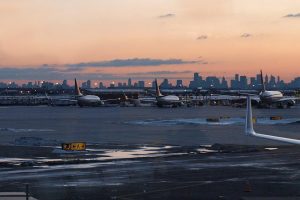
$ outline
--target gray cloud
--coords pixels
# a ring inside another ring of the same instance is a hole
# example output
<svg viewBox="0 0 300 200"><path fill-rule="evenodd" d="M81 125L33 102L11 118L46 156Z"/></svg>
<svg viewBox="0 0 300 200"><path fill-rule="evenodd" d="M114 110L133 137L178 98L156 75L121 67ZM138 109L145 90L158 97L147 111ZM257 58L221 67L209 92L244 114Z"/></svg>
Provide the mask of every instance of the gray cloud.
<svg viewBox="0 0 300 200"><path fill-rule="evenodd" d="M145 75L145 78L152 78L155 76L159 77L161 75L172 75L186 73L191 73L191 71L155 71L144 73L134 73L121 75L117 73L116 74L104 73L101 71L102 67L106 68L113 67L128 67L133 66L140 67L154 67L164 65L172 65L195 64L209 64L204 60L200 60L188 61L180 59L165 59L167 60L160 59L138 58L132 59L119 59L107 61L94 62L73 64L59 65L52 64L50 65L45 64L38 66L0 66L0 79L23 80L60 80L78 78L78 79L107 80L123 80L130 76L141 78ZM92 68L97 72L91 73L85 71L86 67Z"/></svg>
<svg viewBox="0 0 300 200"><path fill-rule="evenodd" d="M176 15L172 13L167 13L169 14L166 14L158 16L158 18L169 18L177 16Z"/></svg>
<svg viewBox="0 0 300 200"><path fill-rule="evenodd" d="M248 33L243 33L240 37L244 38L248 38L254 36Z"/></svg>
<svg viewBox="0 0 300 200"><path fill-rule="evenodd" d="M8 67L0 68L0 79L12 79L17 80L36 79L43 79L47 80L54 79L58 79L62 77L62 74L58 69L46 66L42 66L40 67L24 67L26 68Z"/></svg>
<svg viewBox="0 0 300 200"><path fill-rule="evenodd" d="M297 14L290 14L283 16L286 18L300 18L300 13L295 13Z"/></svg>
<svg viewBox="0 0 300 200"><path fill-rule="evenodd" d="M201 36L197 37L197 40L204 40L208 39L208 36L206 35L199 35Z"/></svg>
<svg viewBox="0 0 300 200"><path fill-rule="evenodd" d="M112 74L98 73L83 73L79 71L74 70L72 71L67 69L61 68L49 67L46 65L41 65L43 66L35 67L27 67L23 68L15 67L4 67L0 68L0 79L22 80L60 80L77 78L80 79L102 79L107 80L114 79L118 79L119 77Z"/></svg>
<svg viewBox="0 0 300 200"><path fill-rule="evenodd" d="M68 80L72 80L76 78L80 80L89 80L87 79L94 80L121 80L123 81L129 78L140 80L145 79L152 79L158 77L164 78L169 75L178 75L177 77L171 77L168 79L178 79L183 78L179 75L188 73L194 73L191 71L161 71L141 72L131 73L119 75L117 74L103 73L104 72L96 73L68 72L68 70L55 68L51 67L41 66L37 68L35 67L18 68L14 67L10 67L0 68L0 79L21 80L62 80L66 79Z"/></svg>
<svg viewBox="0 0 300 200"><path fill-rule="evenodd" d="M180 59L165 59L167 60L160 59L140 58L135 58L131 59L118 59L106 61L92 62L81 63L73 64L68 64L65 66L77 68L86 67L139 67L152 66L171 65L193 64L198 63L198 61L187 61Z"/></svg>

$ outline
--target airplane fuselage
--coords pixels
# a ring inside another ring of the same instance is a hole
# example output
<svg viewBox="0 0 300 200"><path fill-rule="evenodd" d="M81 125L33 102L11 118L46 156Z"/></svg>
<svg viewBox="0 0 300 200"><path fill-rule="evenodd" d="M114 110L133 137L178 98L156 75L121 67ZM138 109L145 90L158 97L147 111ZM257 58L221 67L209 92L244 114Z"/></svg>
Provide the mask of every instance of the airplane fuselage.
<svg viewBox="0 0 300 200"><path fill-rule="evenodd" d="M166 96L159 96L156 98L157 102L157 105L160 106L167 105L180 106L181 104L181 102L178 96L170 95Z"/></svg>
<svg viewBox="0 0 300 200"><path fill-rule="evenodd" d="M102 105L102 102L98 96L92 95L87 95L83 96L79 96L77 97L78 105L81 106L97 106Z"/></svg>
<svg viewBox="0 0 300 200"><path fill-rule="evenodd" d="M260 98L261 101L267 103L272 103L276 102L282 98L283 98L283 94L279 91L264 91L259 94Z"/></svg>

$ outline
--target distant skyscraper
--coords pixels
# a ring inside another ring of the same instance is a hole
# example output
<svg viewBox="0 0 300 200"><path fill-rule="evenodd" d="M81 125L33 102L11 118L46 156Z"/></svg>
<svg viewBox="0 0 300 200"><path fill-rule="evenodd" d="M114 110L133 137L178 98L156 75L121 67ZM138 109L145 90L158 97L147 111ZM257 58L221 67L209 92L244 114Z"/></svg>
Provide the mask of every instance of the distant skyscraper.
<svg viewBox="0 0 300 200"><path fill-rule="evenodd" d="M164 79L160 86L162 88L169 88L170 87L168 79Z"/></svg>
<svg viewBox="0 0 300 200"><path fill-rule="evenodd" d="M28 82L27 87L29 88L33 88L33 83L32 82Z"/></svg>
<svg viewBox="0 0 300 200"><path fill-rule="evenodd" d="M247 89L248 85L247 84L247 77L245 76L240 76L240 89Z"/></svg>
<svg viewBox="0 0 300 200"><path fill-rule="evenodd" d="M155 88L156 87L156 83L153 79L152 84L152 88Z"/></svg>
<svg viewBox="0 0 300 200"><path fill-rule="evenodd" d="M178 88L183 87L183 81L181 80L177 80L176 83L176 87Z"/></svg>
<svg viewBox="0 0 300 200"><path fill-rule="evenodd" d="M87 88L91 88L91 80L88 80L87 83Z"/></svg>
<svg viewBox="0 0 300 200"><path fill-rule="evenodd" d="M235 74L235 81L238 82L239 82L239 74Z"/></svg>
<svg viewBox="0 0 300 200"><path fill-rule="evenodd" d="M207 77L206 78L206 87L209 88L220 88L221 86L220 81L217 77L213 76L209 76Z"/></svg>
<svg viewBox="0 0 300 200"><path fill-rule="evenodd" d="M111 88L114 88L115 87L115 83L113 81L110 85Z"/></svg>
<svg viewBox="0 0 300 200"><path fill-rule="evenodd" d="M256 76L256 80L257 84L256 87L257 89L261 89L262 88L261 75L262 74L257 74Z"/></svg>
<svg viewBox="0 0 300 200"><path fill-rule="evenodd" d="M199 73L194 73L194 81L199 81L200 80Z"/></svg>
<svg viewBox="0 0 300 200"><path fill-rule="evenodd" d="M221 82L221 86L223 89L227 89L228 88L228 84L225 78L226 77L223 77Z"/></svg>
<svg viewBox="0 0 300 200"><path fill-rule="evenodd" d="M269 83L269 78L267 74L265 77L265 81L264 79L266 85L270 84Z"/></svg>
<svg viewBox="0 0 300 200"><path fill-rule="evenodd" d="M256 85L256 81L255 77L250 77L250 88L253 89L254 89L254 88Z"/></svg>
<svg viewBox="0 0 300 200"><path fill-rule="evenodd" d="M144 88L145 86L145 82L143 81L138 81L138 87L140 88Z"/></svg>
<svg viewBox="0 0 300 200"><path fill-rule="evenodd" d="M99 84L99 88L104 88L104 86L103 82L100 82Z"/></svg>
<svg viewBox="0 0 300 200"><path fill-rule="evenodd" d="M128 87L132 87L132 81L130 77L128 80Z"/></svg>
<svg viewBox="0 0 300 200"><path fill-rule="evenodd" d="M276 78L272 75L271 74L270 79L268 85L270 88L276 88Z"/></svg>
<svg viewBox="0 0 300 200"><path fill-rule="evenodd" d="M63 80L62 87L63 88L65 89L68 88L67 80Z"/></svg>
<svg viewBox="0 0 300 200"><path fill-rule="evenodd" d="M203 84L204 80L203 82L201 75L200 77L198 73L194 73L194 79L191 81L190 82L189 87L192 88L198 88L203 86Z"/></svg>

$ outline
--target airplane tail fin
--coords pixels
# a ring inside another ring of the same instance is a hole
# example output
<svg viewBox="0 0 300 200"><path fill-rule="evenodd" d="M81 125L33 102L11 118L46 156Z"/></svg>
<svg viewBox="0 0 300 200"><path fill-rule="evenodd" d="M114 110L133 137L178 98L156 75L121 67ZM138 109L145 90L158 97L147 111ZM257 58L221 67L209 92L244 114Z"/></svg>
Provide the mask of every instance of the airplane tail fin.
<svg viewBox="0 0 300 200"><path fill-rule="evenodd" d="M82 96L82 93L81 93L77 83L76 77L75 79L75 95L78 96Z"/></svg>
<svg viewBox="0 0 300 200"><path fill-rule="evenodd" d="M126 95L124 91L122 91L124 100L127 101L129 100L128 96Z"/></svg>
<svg viewBox="0 0 300 200"><path fill-rule="evenodd" d="M163 96L160 91L160 89L158 85L157 79L155 79L156 95L158 97Z"/></svg>
<svg viewBox="0 0 300 200"><path fill-rule="evenodd" d="M261 80L262 88L262 92L266 91L265 83L264 80L262 70L260 71L261 75Z"/></svg>
<svg viewBox="0 0 300 200"><path fill-rule="evenodd" d="M248 135L254 135L255 133L253 126L253 119L252 112L251 97L249 96L247 96L247 108L246 113L245 130L245 134Z"/></svg>

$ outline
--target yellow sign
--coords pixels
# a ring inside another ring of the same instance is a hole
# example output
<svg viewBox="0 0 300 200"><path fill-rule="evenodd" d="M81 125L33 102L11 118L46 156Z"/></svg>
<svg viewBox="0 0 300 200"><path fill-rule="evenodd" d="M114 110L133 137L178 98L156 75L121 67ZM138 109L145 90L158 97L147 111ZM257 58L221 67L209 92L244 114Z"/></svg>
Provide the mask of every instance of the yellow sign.
<svg viewBox="0 0 300 200"><path fill-rule="evenodd" d="M62 144L62 148L63 150L72 151L81 151L86 150L86 143L84 142L76 142L72 143L64 143Z"/></svg>

